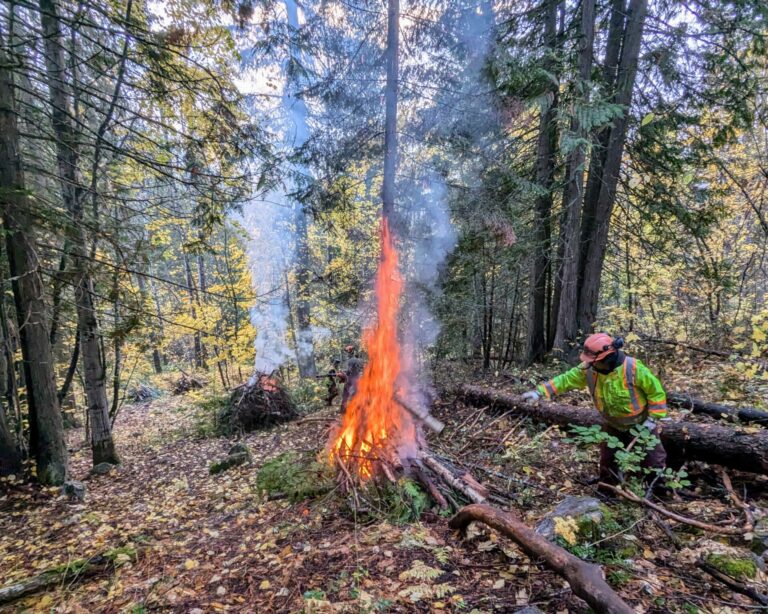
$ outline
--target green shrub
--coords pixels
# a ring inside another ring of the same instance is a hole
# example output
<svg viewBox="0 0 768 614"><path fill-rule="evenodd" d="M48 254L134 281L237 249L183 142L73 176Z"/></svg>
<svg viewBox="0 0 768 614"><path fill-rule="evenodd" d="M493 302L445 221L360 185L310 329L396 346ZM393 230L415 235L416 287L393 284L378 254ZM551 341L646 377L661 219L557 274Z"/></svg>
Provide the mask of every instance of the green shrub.
<svg viewBox="0 0 768 614"><path fill-rule="evenodd" d="M260 491L272 495L282 495L294 502L318 496L330 491L334 484L334 470L328 463L318 462L312 453L298 454L294 452L286 452L264 463L257 475L257 486Z"/></svg>
<svg viewBox="0 0 768 614"><path fill-rule="evenodd" d="M388 520L396 524L406 524L418 520L423 512L429 507L429 498L417 483L407 478L400 478L395 485L388 482L378 488L379 494L378 501Z"/></svg>

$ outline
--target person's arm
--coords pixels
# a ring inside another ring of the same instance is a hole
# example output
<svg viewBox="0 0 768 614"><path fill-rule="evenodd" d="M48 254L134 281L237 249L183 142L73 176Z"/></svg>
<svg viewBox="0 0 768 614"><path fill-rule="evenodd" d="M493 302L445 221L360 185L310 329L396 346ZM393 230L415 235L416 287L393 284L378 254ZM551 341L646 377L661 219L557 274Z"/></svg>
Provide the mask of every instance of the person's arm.
<svg viewBox="0 0 768 614"><path fill-rule="evenodd" d="M636 380L637 384L644 392L647 400L649 417L652 420L660 420L668 417L668 410L666 394L660 381L643 363L638 363L637 367Z"/></svg>
<svg viewBox="0 0 768 614"><path fill-rule="evenodd" d="M580 366L577 366L564 373L559 375L552 379L537 386L536 391L541 395L549 399L557 395L562 394L571 390L586 388L586 370Z"/></svg>

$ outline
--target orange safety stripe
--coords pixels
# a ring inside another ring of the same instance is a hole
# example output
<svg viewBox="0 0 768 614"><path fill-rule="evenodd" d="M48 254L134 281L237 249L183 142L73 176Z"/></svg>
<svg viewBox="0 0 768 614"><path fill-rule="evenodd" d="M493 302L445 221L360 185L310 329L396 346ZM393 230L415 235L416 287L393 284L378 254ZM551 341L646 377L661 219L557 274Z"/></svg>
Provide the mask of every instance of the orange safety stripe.
<svg viewBox="0 0 768 614"><path fill-rule="evenodd" d="M643 412L644 410L639 401L635 387L636 363L634 359L626 356L623 367L624 380L625 386L629 393L632 407L632 411L631 415L637 415Z"/></svg>
<svg viewBox="0 0 768 614"><path fill-rule="evenodd" d="M591 368L588 368L585 373L588 387L593 403L598 411L601 411L599 402L596 393L596 388L597 376Z"/></svg>
<svg viewBox="0 0 768 614"><path fill-rule="evenodd" d="M558 394L557 389L554 383L554 380L550 380L544 384L544 386L548 394L548 396L554 396Z"/></svg>

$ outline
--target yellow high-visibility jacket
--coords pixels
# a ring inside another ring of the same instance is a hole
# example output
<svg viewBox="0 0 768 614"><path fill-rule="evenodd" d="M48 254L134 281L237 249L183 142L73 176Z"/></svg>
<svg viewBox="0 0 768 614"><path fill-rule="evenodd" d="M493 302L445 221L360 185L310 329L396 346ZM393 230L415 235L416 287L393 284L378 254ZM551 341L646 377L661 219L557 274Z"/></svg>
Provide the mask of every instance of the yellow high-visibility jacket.
<svg viewBox="0 0 768 614"><path fill-rule="evenodd" d="M668 411L665 391L660 381L640 360L627 356L622 364L608 374L602 374L582 363L582 364L538 386L537 391L548 399L571 390L588 388L595 406L598 411L610 425L620 429L627 429L636 424L640 424L648 418L657 419L666 418Z"/></svg>

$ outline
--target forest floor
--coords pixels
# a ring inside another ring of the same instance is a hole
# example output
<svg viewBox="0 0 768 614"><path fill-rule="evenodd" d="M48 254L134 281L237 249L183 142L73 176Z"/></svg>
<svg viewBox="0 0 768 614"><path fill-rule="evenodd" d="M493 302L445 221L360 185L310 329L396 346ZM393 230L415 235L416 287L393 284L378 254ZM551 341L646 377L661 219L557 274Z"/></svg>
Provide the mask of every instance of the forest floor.
<svg viewBox="0 0 768 614"><path fill-rule="evenodd" d="M4 585L59 565L129 544L137 553L118 557L115 567L91 577L76 579L0 608L0 612L280 612L513 612L532 604L547 612L587 612L586 604L573 596L565 580L528 558L510 542L488 530L476 529L464 541L448 528L445 516L427 511L418 522L401 525L382 519L355 519L337 493L298 503L268 499L257 488L255 475L264 462L287 450L318 451L327 442L326 422L317 419L335 414L339 408L318 410L308 421L297 421L243 437L253 455L253 462L210 476L209 464L223 458L234 440L200 435L200 409L186 397L167 397L122 408L114 431L123 463L107 475L89 476L90 460L82 429L69 431L72 477L87 483L85 503L70 503L57 490L7 482L0 498L0 584ZM463 464L480 479L509 475L504 484L514 496L516 510L531 526L567 495L597 496L589 481L596 475L596 451L577 448L559 430L511 417L500 419L447 397L434 411L448 428L430 443L431 449ZM611 520L602 536L579 546L581 555L603 565L610 583L639 612L745 612L759 609L749 598L736 594L694 566L698 550L714 541L692 528L674 524L674 534L684 544L681 551L642 508L607 499ZM713 470L693 467L693 498L670 502L668 507L705 521L732 518L735 525L742 522ZM731 476L737 490L764 507L768 504L768 480L744 474ZM753 582L765 592L766 576L760 571ZM518 387L523 383L498 377L494 383Z"/></svg>

